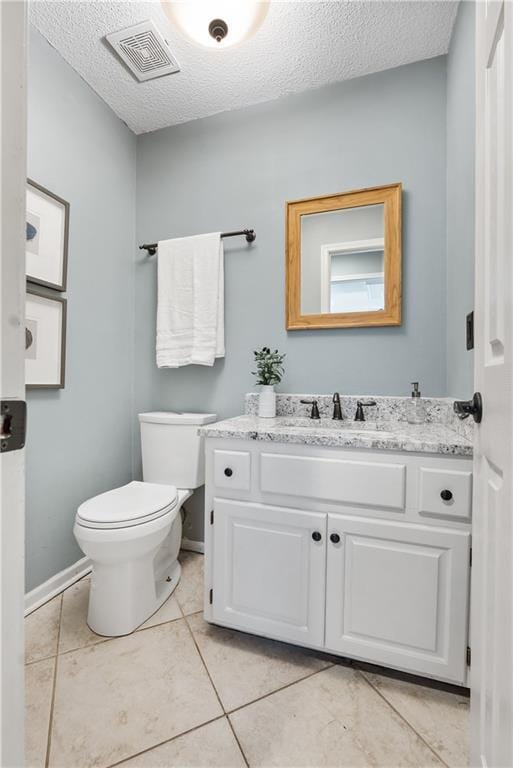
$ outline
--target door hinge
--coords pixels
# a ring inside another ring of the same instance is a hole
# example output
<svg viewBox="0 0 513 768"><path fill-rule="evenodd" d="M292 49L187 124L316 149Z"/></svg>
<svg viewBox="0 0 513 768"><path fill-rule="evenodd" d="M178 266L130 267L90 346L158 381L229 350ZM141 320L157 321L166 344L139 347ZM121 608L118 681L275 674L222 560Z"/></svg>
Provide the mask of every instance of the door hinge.
<svg viewBox="0 0 513 768"><path fill-rule="evenodd" d="M0 400L0 450L2 453L21 449L25 446L26 432L26 402L22 400L8 399Z"/></svg>
<svg viewBox="0 0 513 768"><path fill-rule="evenodd" d="M471 666L471 649L468 645L467 647L466 656L467 666Z"/></svg>
<svg viewBox="0 0 513 768"><path fill-rule="evenodd" d="M469 565L472 566L472 547L470 547L469 552Z"/></svg>
<svg viewBox="0 0 513 768"><path fill-rule="evenodd" d="M209 604L213 605L213 589L210 589L209 594Z"/></svg>
<svg viewBox="0 0 513 768"><path fill-rule="evenodd" d="M211 510L210 515L210 524L213 525L214 523L214 510Z"/></svg>

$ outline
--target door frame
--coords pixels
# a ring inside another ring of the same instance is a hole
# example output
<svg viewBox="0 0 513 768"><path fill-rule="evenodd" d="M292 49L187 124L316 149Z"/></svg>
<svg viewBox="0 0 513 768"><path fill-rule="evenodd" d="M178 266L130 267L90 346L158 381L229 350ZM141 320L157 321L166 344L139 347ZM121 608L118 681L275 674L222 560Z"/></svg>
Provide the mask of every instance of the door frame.
<svg viewBox="0 0 513 768"><path fill-rule="evenodd" d="M25 400L24 372L25 256L24 240L26 167L27 57L27 13L26 0L0 3L0 168L1 172L0 225L1 254L0 259L0 392L2 399ZM24 644L23 611L24 606L25 450L21 449L0 453L0 764L6 768L18 768L24 765Z"/></svg>

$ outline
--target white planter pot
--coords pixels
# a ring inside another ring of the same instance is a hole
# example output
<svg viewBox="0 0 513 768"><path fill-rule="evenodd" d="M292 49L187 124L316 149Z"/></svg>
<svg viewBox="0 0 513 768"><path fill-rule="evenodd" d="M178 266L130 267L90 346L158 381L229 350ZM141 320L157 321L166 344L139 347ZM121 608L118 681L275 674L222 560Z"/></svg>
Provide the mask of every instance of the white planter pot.
<svg viewBox="0 0 513 768"><path fill-rule="evenodd" d="M276 395L273 385L262 385L259 397L258 416L264 418L274 418L276 415Z"/></svg>

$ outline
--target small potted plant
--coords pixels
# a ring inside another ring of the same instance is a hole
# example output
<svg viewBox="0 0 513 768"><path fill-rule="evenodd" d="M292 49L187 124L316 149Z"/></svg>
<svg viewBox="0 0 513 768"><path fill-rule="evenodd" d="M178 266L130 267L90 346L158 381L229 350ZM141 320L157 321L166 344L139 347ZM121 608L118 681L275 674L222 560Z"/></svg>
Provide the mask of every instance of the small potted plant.
<svg viewBox="0 0 513 768"><path fill-rule="evenodd" d="M274 390L274 386L281 382L284 372L283 362L286 354L280 354L277 349L273 351L268 347L264 347L260 350L254 351L254 356L257 370L252 372L257 378L257 385L262 387L259 397L259 404L258 413L259 417L275 418L276 414L276 395Z"/></svg>

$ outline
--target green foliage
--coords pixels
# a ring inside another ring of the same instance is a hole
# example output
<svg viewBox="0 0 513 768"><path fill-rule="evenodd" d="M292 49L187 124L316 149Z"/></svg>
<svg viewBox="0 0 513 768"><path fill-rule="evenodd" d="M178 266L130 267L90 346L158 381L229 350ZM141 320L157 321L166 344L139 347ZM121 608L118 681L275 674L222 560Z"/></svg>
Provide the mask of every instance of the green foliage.
<svg viewBox="0 0 513 768"><path fill-rule="evenodd" d="M280 383L284 374L284 369L283 362L286 355L278 353L278 350L271 351L269 347L263 347L262 349L254 352L254 357L256 364L257 370L252 372L257 378L257 385L274 385Z"/></svg>

